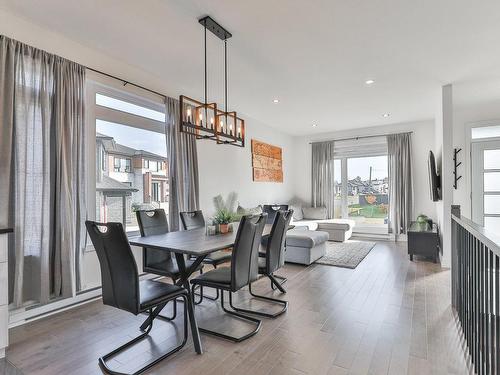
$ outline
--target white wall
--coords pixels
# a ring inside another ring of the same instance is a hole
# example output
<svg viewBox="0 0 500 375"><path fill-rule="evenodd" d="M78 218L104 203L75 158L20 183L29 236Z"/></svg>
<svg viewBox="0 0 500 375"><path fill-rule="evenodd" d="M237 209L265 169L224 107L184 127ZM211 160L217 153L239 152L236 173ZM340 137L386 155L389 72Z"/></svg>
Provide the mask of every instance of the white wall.
<svg viewBox="0 0 500 375"><path fill-rule="evenodd" d="M253 119L245 117L246 147L242 148L226 145L218 145L210 141L198 141L198 148L199 170L200 176L200 207L208 215L213 214L213 207L212 198L219 194L226 198L228 193L234 190L238 195L238 200L244 208L254 207L260 204L270 204L287 202L293 196L294 178L294 166L293 137L277 131ZM282 148L283 154L283 165L284 179L283 183L259 182L253 182L252 175L251 139L262 141Z"/></svg>
<svg viewBox="0 0 500 375"><path fill-rule="evenodd" d="M233 190L238 193L240 203L245 207L255 206L262 203L286 202L293 194L293 154L292 150L293 138L242 114L238 113L245 119L247 144L245 148L216 144L210 141L199 141L200 195L201 208L209 214L213 211L212 198L220 193L225 196ZM160 83L166 81L138 68L112 58L98 50L81 45L61 35L40 27L0 9L0 34L4 35L79 63L125 79L171 96L174 90ZM251 138L282 147L283 152L284 183L260 183L252 181L252 163L250 142ZM87 252L84 256L84 267L87 272L83 276L83 283L88 287L98 286L100 282L97 258L95 252ZM139 268L143 268L139 249L134 249ZM244 102L239 105L244 109Z"/></svg>
<svg viewBox="0 0 500 375"><path fill-rule="evenodd" d="M294 190L298 198L307 202L311 202L311 147L310 142L315 141L338 139L352 137L413 131L412 137L413 157L414 179L414 216L423 213L436 220L435 204L431 201L429 192L427 162L428 152L435 149L434 138L434 121L424 121L380 126L321 134L313 137L296 137L294 143L294 152L297 156L295 161L296 167L294 171L295 177Z"/></svg>
<svg viewBox="0 0 500 375"><path fill-rule="evenodd" d="M451 205L453 201L453 144L452 140L453 126L452 85L446 85L441 88L441 94L437 104L435 122L435 146L436 162L441 179L441 200L435 203L437 220L440 230L442 253L441 264L445 267L450 267L451 263Z"/></svg>

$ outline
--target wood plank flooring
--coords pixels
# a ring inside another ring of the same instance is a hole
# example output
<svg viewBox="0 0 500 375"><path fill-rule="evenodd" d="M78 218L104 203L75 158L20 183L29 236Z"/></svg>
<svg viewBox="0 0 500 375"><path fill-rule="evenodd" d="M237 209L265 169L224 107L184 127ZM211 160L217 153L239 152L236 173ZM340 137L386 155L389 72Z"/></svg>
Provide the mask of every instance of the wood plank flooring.
<svg viewBox="0 0 500 375"><path fill-rule="evenodd" d="M321 265L304 266L288 265L280 272L288 277L286 298L289 302L289 312L276 319L264 319L261 331L251 339L238 344L203 335L204 355L196 355L190 340L180 352L151 369L147 374L206 375L235 374L269 375L288 374L357 374L389 374L393 375L414 374L469 374L457 325L450 306L450 271L423 260L411 262L407 259L405 244L379 242L355 270ZM75 309L10 330L11 345L7 353L7 359L25 374L50 375L61 374L84 375L101 374L96 358L136 335L143 316L137 317L102 305L99 300ZM125 371L133 370L159 353L167 351L182 336L181 313L176 326L159 320L153 329L151 337L127 352L114 358L112 364L114 368ZM222 316L218 305L206 299L197 309L200 326L217 325L234 333L250 329L242 321ZM269 305L245 298L248 293L239 293L238 304L271 310ZM258 292L279 295L270 291L269 284L265 279L255 284Z"/></svg>

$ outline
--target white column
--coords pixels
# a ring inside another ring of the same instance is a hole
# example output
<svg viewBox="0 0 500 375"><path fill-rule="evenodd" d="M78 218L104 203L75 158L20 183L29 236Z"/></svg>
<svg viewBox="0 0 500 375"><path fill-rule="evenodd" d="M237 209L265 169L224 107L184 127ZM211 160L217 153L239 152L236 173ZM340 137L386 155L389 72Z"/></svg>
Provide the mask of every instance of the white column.
<svg viewBox="0 0 500 375"><path fill-rule="evenodd" d="M0 233L0 358L5 357L5 350L8 345L8 265L7 261L8 251L8 233Z"/></svg>
<svg viewBox="0 0 500 375"><path fill-rule="evenodd" d="M452 85L445 85L441 89L438 108L436 114L435 124L436 146L436 155L438 167L441 177L441 201L436 202L436 214L441 238L442 252L441 264L445 267L451 267L451 207L453 200L453 112Z"/></svg>

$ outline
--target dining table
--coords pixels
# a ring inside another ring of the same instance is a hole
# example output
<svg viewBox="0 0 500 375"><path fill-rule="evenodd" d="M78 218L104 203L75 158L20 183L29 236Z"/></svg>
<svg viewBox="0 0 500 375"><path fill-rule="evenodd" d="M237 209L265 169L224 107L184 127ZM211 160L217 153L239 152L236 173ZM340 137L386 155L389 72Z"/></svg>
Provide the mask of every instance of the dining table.
<svg viewBox="0 0 500 375"><path fill-rule="evenodd" d="M235 241L238 228L238 223L233 223L233 230L226 234L206 235L206 228L170 232L163 234L140 237L130 237L129 242L131 245L170 252L174 254L178 265L180 276L175 285L184 287L188 292L190 298L193 298L191 289L189 285L189 278L208 254L233 247ZM194 347L198 354L202 354L203 350L194 310L194 304L188 304L187 309ZM153 316L157 316L167 303L157 306L153 312ZM266 224L263 231L263 236L270 233L272 225ZM143 330L150 324L151 319L149 316L140 328ZM186 267L186 256L194 260L190 267Z"/></svg>

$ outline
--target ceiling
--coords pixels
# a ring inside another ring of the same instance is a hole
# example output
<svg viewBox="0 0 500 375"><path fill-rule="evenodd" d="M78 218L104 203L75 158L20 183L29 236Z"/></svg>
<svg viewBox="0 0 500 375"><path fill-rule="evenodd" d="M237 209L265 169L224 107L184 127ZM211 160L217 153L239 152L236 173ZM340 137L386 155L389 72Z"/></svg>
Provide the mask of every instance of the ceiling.
<svg viewBox="0 0 500 375"><path fill-rule="evenodd" d="M487 0L476 1L464 0L349 0L255 0L249 1L237 0L95 0L79 1L57 0L0 0L0 7L28 20L146 71L162 81L161 85L172 95L185 94L201 99L203 91L202 28L196 20L203 15L210 15L234 34L229 41L230 108L290 134L301 135L433 118L440 85L500 75L500 2ZM209 41L209 99L222 101L222 43L213 36ZM364 84L369 78L376 81L371 87ZM274 98L281 100L277 105L272 102ZM388 118L381 117L385 113L391 113Z"/></svg>

